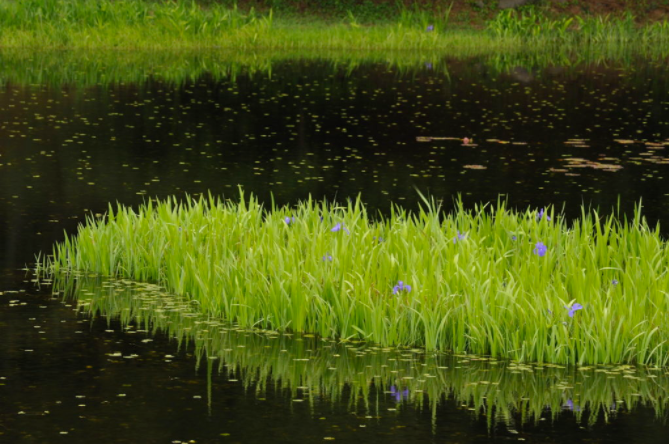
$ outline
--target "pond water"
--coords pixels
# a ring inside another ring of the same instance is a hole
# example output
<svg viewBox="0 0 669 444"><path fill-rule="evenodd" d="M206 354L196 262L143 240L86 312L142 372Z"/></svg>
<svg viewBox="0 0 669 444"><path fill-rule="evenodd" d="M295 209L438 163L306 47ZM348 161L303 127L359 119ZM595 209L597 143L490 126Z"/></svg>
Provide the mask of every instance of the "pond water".
<svg viewBox="0 0 669 444"><path fill-rule="evenodd" d="M75 280L39 283L23 269L91 214L104 213L109 202L135 205L149 198L209 192L237 199L239 186L268 203L290 204L309 197L343 200L358 195L372 208L386 213L393 202L415 209L419 190L443 200L447 209L459 193L467 205L495 200L501 195L518 208L554 205L570 216L578 215L582 203L629 214L640 199L651 222L669 220L669 76L664 59L521 65L483 57L418 61L411 66L376 61L344 63L327 59L286 59L265 65L209 72L200 58L197 70L174 75L152 71L145 75L82 75L84 62L63 73L36 56L20 65L6 63L0 95L0 340L0 442L240 442L360 442L487 442L501 440L540 442L663 442L669 430L666 406L669 395L668 370L615 366L580 369L513 364L476 357L427 355L421 351L381 349L368 344L327 342L307 336L241 331L218 320L195 317L189 304L150 286L78 276ZM105 64L90 71L112 72Z"/></svg>

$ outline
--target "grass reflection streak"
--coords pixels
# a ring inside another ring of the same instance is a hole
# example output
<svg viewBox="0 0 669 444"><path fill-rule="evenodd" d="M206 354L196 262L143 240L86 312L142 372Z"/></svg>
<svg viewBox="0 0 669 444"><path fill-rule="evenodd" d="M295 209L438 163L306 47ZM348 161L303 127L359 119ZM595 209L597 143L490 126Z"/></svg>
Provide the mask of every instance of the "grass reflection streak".
<svg viewBox="0 0 669 444"><path fill-rule="evenodd" d="M89 315L105 315L109 321L117 317L125 329L133 326L153 334L164 333L177 342L179 348L194 349L198 366L206 362L210 379L215 372L240 381L248 392L262 398L269 389L309 403L312 408L318 403L344 404L353 412L379 416L388 414L388 409L412 407L431 410L435 424L439 413L438 404L450 398L474 417L485 416L490 429L502 424L509 428L546 419L556 419L567 411L583 424L592 425L602 417L605 422L613 421L618 414L646 404L654 409L658 420L665 421L669 387L669 371L665 368L640 367L625 365L570 367L549 364L531 365L471 355L426 354L423 349L385 348L358 341L333 341L310 336L293 336L272 331L243 329L200 314L195 303L169 294L156 285L77 274L60 274L54 278L54 291L69 300L76 299L79 309Z"/></svg>

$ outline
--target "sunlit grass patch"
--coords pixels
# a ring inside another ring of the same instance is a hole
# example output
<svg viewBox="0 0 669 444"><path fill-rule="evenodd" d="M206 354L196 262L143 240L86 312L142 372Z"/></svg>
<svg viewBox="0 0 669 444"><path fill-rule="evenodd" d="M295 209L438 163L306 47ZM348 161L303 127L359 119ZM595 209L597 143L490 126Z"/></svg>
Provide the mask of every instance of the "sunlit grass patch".
<svg viewBox="0 0 669 444"><path fill-rule="evenodd" d="M202 311L248 327L311 332L326 337L358 337L383 345L418 345L433 349L512 358L521 361L565 363L646 363L664 366L669 358L667 247L657 228L649 227L638 208L631 220L600 216L583 208L582 216L570 223L550 208L519 211L508 209L503 201L466 210L460 201L453 212L445 215L434 201L425 200L423 208L415 213L393 206L388 217L371 217L359 199L342 206L309 200L292 207L263 207L254 197L235 202L209 198L149 202L137 210L122 206L111 208L106 219L89 219L76 235L55 246L53 256L43 261L40 269L56 273L75 269L155 283L198 302Z"/></svg>

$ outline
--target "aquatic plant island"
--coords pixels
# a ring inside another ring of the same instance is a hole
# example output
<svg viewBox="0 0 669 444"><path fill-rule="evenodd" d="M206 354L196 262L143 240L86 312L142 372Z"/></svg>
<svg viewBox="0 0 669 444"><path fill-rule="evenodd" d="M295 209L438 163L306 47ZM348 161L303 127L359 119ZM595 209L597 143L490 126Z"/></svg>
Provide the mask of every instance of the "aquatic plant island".
<svg viewBox="0 0 669 444"><path fill-rule="evenodd" d="M264 207L252 195L249 199L242 194L236 202L210 197L150 201L137 210L124 206L110 207L106 217L90 218L77 234L56 245L52 255L41 260L40 271L58 275L79 271L154 283L197 302L201 313L228 320L241 327L315 333L325 338L347 339L358 338L385 346L419 346L434 350L509 358L527 362L570 364L634 363L664 366L669 359L669 272L669 250L657 227L649 227L638 206L633 218L608 216L583 208L581 217L570 222L550 207L520 211L509 210L503 201L468 210L459 201L455 211L445 214L434 200L424 198L422 209L414 214L394 205L387 216L369 214L360 199L341 205L306 200L293 207Z"/></svg>

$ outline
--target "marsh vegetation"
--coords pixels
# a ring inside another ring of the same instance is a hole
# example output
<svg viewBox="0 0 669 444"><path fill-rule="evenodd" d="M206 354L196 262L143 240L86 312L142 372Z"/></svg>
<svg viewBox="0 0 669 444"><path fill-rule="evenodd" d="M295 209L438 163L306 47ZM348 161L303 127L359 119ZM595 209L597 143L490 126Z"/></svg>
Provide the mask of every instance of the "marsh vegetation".
<svg viewBox="0 0 669 444"><path fill-rule="evenodd" d="M225 202L215 197L182 200L175 198L145 204L137 210L122 206L110 207L105 219L89 218L77 235L54 247L53 259L47 257L40 268L54 274L78 270L160 284L170 291L196 301L203 312L242 326L310 333L341 339L359 338L385 346L423 346L427 349L476 354L527 362L573 364L634 363L664 366L669 358L665 323L669 305L668 252L658 228L649 227L638 208L630 220L612 216L605 218L584 208L580 219L568 221L548 207L520 212L507 209L503 201L466 210L460 202L454 213L444 215L435 201L426 200L417 214L392 206L389 218L371 216L359 199L343 206L307 200L294 207L264 207L254 198L241 195L237 202Z"/></svg>
<svg viewBox="0 0 669 444"><path fill-rule="evenodd" d="M110 1L76 0L67 2L43 0L22 0L0 4L0 44L5 47L57 48L166 49L226 48L240 50L257 49L338 49L447 50L452 48L485 49L490 52L517 49L529 45L586 47L608 45L619 49L629 46L661 46L665 48L669 45L669 26L666 21L650 22L638 27L631 11L623 16L548 16L535 8L527 8L521 11L505 10L493 15L483 23L483 29L451 24L451 4L429 9L409 8L399 1L387 19L364 22L349 9L340 18L328 19L312 16L307 20L297 20L291 15L275 14L272 8L259 12L253 7L241 10L236 3L222 2L200 3L190 0L180 0L169 2L134 0Z"/></svg>

